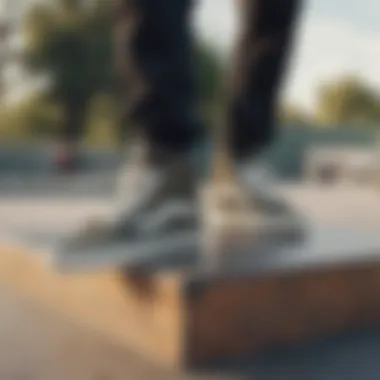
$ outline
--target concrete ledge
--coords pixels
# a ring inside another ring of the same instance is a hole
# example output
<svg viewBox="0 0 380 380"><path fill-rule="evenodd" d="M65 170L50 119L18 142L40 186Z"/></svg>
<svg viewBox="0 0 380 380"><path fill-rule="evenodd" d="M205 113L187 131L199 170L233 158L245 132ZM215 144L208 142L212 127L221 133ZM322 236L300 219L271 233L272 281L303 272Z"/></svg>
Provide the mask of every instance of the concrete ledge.
<svg viewBox="0 0 380 380"><path fill-rule="evenodd" d="M245 273L241 275L219 276L214 278L194 276L180 269L146 274L129 274L124 269L86 275L66 276L53 273L44 263L41 256L3 246L0 255L0 284L6 286L39 304L88 328L99 332L108 339L118 342L151 360L169 368L197 367L205 364L244 356L279 345L301 342L354 328L378 324L380 320L380 261L371 261L350 263L346 262L339 266L316 266L302 270L271 273Z"/></svg>
<svg viewBox="0 0 380 380"><path fill-rule="evenodd" d="M112 271L95 275L63 276L51 272L40 257L24 252L2 247L0 257L0 284L7 286L49 309L98 331L110 339L124 343L129 347L154 360L173 367L179 360L181 324L183 320L181 302L179 297L178 280L173 276L157 276L150 278L128 276L121 271Z"/></svg>

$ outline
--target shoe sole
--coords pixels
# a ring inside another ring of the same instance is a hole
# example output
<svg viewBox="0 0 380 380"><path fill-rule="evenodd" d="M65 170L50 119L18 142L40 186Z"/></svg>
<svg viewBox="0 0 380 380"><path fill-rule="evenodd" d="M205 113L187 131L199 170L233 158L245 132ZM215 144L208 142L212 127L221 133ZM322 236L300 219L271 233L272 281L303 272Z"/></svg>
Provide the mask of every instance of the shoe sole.
<svg viewBox="0 0 380 380"><path fill-rule="evenodd" d="M217 270L219 271L230 270L234 267L240 268L240 263L248 261L254 262L257 258L259 261L267 255L280 254L293 248L300 246L308 240L308 230L305 226L301 227L293 224L280 223L274 220L267 220L265 224L260 224L260 228L252 230L249 236L241 236L240 232L232 236L227 233L213 239L205 239L206 250L203 259L204 266L213 271Z"/></svg>
<svg viewBox="0 0 380 380"><path fill-rule="evenodd" d="M307 230L291 224L280 223L276 220L269 220L264 224L257 225L250 233L249 241L244 244L244 240L228 238L228 234L216 239L216 245L205 233L202 237L199 232L187 232L158 238L154 240L134 242L122 241L105 243L78 248L70 248L58 245L45 254L45 258L50 268L59 273L66 273L95 271L119 268L148 268L152 270L161 270L170 269L173 265L178 266L193 265L197 266L201 265L210 266L215 269L229 266L230 261L238 260L242 256L249 256L256 257L264 252L266 253L302 243L307 237Z"/></svg>
<svg viewBox="0 0 380 380"><path fill-rule="evenodd" d="M86 247L74 248L70 248L58 245L45 254L45 258L49 266L55 271L61 273L91 271L112 269L122 267L144 267L156 261L165 261L166 258L176 254L195 252L199 249L199 237L198 233L188 232L173 237L173 235L155 239L147 242L145 241L133 242L123 241L95 244Z"/></svg>

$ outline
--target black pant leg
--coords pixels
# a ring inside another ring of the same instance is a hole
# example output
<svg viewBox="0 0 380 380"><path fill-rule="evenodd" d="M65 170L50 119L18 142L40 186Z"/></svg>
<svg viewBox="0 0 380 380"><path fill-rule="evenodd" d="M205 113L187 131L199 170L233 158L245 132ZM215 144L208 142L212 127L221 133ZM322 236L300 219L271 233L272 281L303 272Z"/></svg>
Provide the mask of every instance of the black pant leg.
<svg viewBox="0 0 380 380"><path fill-rule="evenodd" d="M239 0L238 5L241 18L241 32L233 62L231 75L228 83L229 87L227 125L229 142L238 157L252 154L265 148L274 141L276 130L276 119L277 103L281 82L286 66L290 50L295 22L301 6L301 0Z"/></svg>
<svg viewBox="0 0 380 380"><path fill-rule="evenodd" d="M145 137L151 144L172 150L185 150L201 136L202 128L197 112L197 88L194 71L194 62L191 32L189 26L193 0L119 0L118 19L115 31L115 49L118 68L125 81L128 98L126 102L126 121L133 130Z"/></svg>

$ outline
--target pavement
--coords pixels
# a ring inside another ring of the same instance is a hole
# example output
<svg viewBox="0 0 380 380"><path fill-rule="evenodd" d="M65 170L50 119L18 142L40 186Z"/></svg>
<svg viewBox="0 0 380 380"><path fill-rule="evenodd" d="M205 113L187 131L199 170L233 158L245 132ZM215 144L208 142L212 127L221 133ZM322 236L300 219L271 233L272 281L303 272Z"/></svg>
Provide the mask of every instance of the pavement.
<svg viewBox="0 0 380 380"><path fill-rule="evenodd" d="M182 374L174 372L167 372L149 364L133 353L106 341L102 338L38 308L35 304L4 288L0 288L0 380L163 380L338 380L378 380L380 376L380 330L361 331L339 336L305 346L280 349L260 355L253 360L243 361L222 366L217 370L198 373Z"/></svg>
<svg viewBox="0 0 380 380"><path fill-rule="evenodd" d="M101 338L47 312L38 308L29 300L0 287L0 380L114 380L129 379L133 380L164 379L189 380L193 379L280 380L380 380L380 329L350 333L300 347L284 348L263 354L253 360L231 363L220 373L191 374L185 375L161 371L143 361L132 353L113 345ZM3 171L0 177L0 232L42 230L55 233L74 228L73 218L79 223L90 215L107 213L112 205L112 185L115 173L111 166L106 170L90 173L86 176L63 178L51 176L41 171L39 175L22 176L18 170ZM327 187L311 184L282 184L284 194L292 204L306 214L310 221L348 227L359 227L376 232L380 229L380 194L377 189L346 185Z"/></svg>
<svg viewBox="0 0 380 380"><path fill-rule="evenodd" d="M47 312L36 307L35 304L17 294L11 292L6 289L0 288L0 380L123 380L127 379L136 380L145 380L162 379L175 380L179 378L174 374L170 375L148 365L132 353L127 352L123 349L106 342L101 338ZM191 379L191 377L185 377L182 379Z"/></svg>
<svg viewBox="0 0 380 380"><path fill-rule="evenodd" d="M33 303L0 287L0 380L117 380L121 379L146 380L156 379L181 380L223 379L244 380L306 380L376 380L380 379L380 329L350 333L300 347L284 348L263 354L254 360L233 363L216 373L188 374L168 373L155 368L123 348L115 346L91 333L36 307ZM43 230L52 232L75 227L72 220L84 220L90 215L107 213L112 203L110 196L111 191L94 193L90 196L84 192L79 195L63 196L62 191L53 192L45 190L45 196L41 193L30 194L26 189L17 193L13 192L0 196L0 219L3 232L5 227L22 231ZM309 185L283 184L283 192L293 204L306 212L309 219L315 222L334 224L338 226L364 226L369 231L378 231L380 224L380 197L374 189L356 187L330 188Z"/></svg>

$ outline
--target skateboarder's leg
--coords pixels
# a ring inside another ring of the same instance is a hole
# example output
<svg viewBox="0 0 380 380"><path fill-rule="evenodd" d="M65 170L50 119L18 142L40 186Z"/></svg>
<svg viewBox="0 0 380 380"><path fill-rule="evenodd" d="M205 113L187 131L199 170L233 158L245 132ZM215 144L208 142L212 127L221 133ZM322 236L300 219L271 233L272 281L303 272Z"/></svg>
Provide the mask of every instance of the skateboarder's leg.
<svg viewBox="0 0 380 380"><path fill-rule="evenodd" d="M124 80L128 96L126 100L125 118L132 134L145 151L143 160L152 170L166 168L175 163L187 161L186 157L189 151L204 132L197 111L197 89L195 74L192 34L190 26L193 0L119 0L118 20L115 30L115 57L119 74ZM130 193L127 178L126 184L120 186L120 192ZM179 180L169 176L162 181L175 182ZM129 173L122 173L122 178L129 177L124 175Z"/></svg>
<svg viewBox="0 0 380 380"><path fill-rule="evenodd" d="M110 219L97 228L86 228L74 239L74 243L86 241L90 243L100 244L98 239L125 239L132 241L151 244L150 238L158 239L163 235L175 238L176 234L182 236L196 227L195 186L196 186L190 152L200 136L201 130L196 111L196 91L193 71L191 33L189 26L189 21L192 0L119 0L117 24L115 30L115 56L118 70L123 80L128 94L126 115L131 133L128 163L120 170L117 199L114 213Z"/></svg>
<svg viewBox="0 0 380 380"><path fill-rule="evenodd" d="M189 148L202 132L201 124L196 111L197 105L197 94L194 70L192 38L189 26L193 0L119 0L119 13L115 34L115 43L116 60L119 73L124 80L128 94L125 116L129 127L139 135L144 136L150 146L158 146L164 150L182 152Z"/></svg>
<svg viewBox="0 0 380 380"><path fill-rule="evenodd" d="M237 204L236 209L250 217L258 225L247 231L253 236L259 235L265 237L269 235L271 241L272 232L292 236L303 236L300 227L304 224L303 220L283 199L271 170L262 160L262 151L274 141L276 129L276 111L278 95L290 48L295 21L299 12L300 0L238 0L241 23L241 34L236 51L228 84L226 129L228 145L238 163L238 187L230 187L228 194L233 194L233 200L225 204ZM228 213L225 221L228 227Z"/></svg>
<svg viewBox="0 0 380 380"><path fill-rule="evenodd" d="M239 0L238 3L241 22L241 33L234 58L229 84L229 111L227 120L230 138L235 154L239 157L249 156L271 144L275 138L276 132L276 111L279 91L287 64L292 42L294 29L301 6L301 0Z"/></svg>

